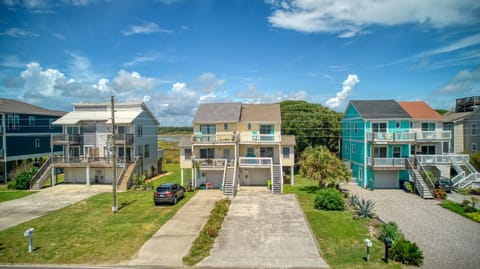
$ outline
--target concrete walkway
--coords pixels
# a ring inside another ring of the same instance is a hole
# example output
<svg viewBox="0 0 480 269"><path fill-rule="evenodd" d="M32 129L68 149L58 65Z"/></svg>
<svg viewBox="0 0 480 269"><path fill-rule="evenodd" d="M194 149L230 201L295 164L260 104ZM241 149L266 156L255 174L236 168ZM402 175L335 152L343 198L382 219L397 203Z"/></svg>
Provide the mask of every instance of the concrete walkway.
<svg viewBox="0 0 480 269"><path fill-rule="evenodd" d="M439 206L437 200L426 200L422 199L417 195L407 193L401 190L376 190L372 191L364 189L354 184L346 184L341 187L349 190L351 194L356 194L360 197L373 200L377 203L374 211L383 220L387 222L391 221L395 221L400 229L407 239L416 243L424 253L424 263L422 268L448 269L453 268L463 269L474 268L479 268L480 258L478 251L480 244L480 224L450 211Z"/></svg>
<svg viewBox="0 0 480 269"><path fill-rule="evenodd" d="M233 200L219 235L216 240L209 256L199 263L196 267L221 268L328 268L326 262L320 257L318 248L306 221L298 201L293 194L275 195L270 194L265 187L257 188L242 188Z"/></svg>
<svg viewBox="0 0 480 269"><path fill-rule="evenodd" d="M188 252L194 239L196 238L204 224L205 224L216 201L220 200L223 196L222 192L218 190L205 190L199 192L190 200L166 223L144 244L129 263L129 265L143 266L172 267L182 267L183 263L182 259Z"/></svg>
<svg viewBox="0 0 480 269"><path fill-rule="evenodd" d="M92 185L90 186L82 185L61 184L56 186L43 189L37 193L21 198L0 203L0 231L41 216L90 197L99 193L112 191L112 187L107 185Z"/></svg>

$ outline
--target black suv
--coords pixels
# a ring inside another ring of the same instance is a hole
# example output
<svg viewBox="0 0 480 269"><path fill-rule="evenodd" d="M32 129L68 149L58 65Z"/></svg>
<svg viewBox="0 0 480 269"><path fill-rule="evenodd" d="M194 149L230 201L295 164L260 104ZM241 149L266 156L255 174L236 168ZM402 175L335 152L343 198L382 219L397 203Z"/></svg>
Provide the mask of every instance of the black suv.
<svg viewBox="0 0 480 269"><path fill-rule="evenodd" d="M179 198L181 198L185 197L186 191L184 187L178 184L174 183L165 183L160 185L156 188L156 189L153 195L153 197L155 205L157 205L161 203L166 202L170 203L174 205L176 204Z"/></svg>

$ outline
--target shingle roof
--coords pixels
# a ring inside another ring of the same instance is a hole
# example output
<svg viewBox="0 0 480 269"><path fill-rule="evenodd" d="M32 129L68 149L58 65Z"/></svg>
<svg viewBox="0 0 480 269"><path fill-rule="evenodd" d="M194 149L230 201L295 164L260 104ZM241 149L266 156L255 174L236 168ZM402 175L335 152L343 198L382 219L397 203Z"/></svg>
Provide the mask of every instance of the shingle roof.
<svg viewBox="0 0 480 269"><path fill-rule="evenodd" d="M448 112L448 113L444 115L444 122L454 122L463 120L469 118L475 111L471 112Z"/></svg>
<svg viewBox="0 0 480 269"><path fill-rule="evenodd" d="M238 122L240 118L241 103L206 103L204 104L200 104L193 120L194 123L213 123Z"/></svg>
<svg viewBox="0 0 480 269"><path fill-rule="evenodd" d="M350 102L364 119L409 119L412 117L394 100L352 100Z"/></svg>
<svg viewBox="0 0 480 269"><path fill-rule="evenodd" d="M241 118L240 119L241 121L262 122L281 122L280 104L242 104Z"/></svg>
<svg viewBox="0 0 480 269"><path fill-rule="evenodd" d="M443 120L443 117L436 111L432 109L429 105L422 101L414 101L412 102L398 102L398 103L413 119L420 120Z"/></svg>
<svg viewBox="0 0 480 269"><path fill-rule="evenodd" d="M61 116L67 113L63 111L51 110L47 109L37 106L12 99L0 98L0 112L5 113L29 114L40 115L44 115Z"/></svg>
<svg viewBox="0 0 480 269"><path fill-rule="evenodd" d="M293 135L282 135L281 142L282 145L296 145L295 136Z"/></svg>
<svg viewBox="0 0 480 269"><path fill-rule="evenodd" d="M190 148L192 146L192 142L191 137L181 137L179 141L178 146L180 148Z"/></svg>

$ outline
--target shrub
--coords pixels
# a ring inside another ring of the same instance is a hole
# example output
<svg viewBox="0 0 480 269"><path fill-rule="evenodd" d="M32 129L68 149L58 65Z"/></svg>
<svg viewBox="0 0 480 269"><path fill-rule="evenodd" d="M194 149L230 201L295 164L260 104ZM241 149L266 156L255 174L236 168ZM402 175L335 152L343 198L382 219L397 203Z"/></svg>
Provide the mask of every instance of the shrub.
<svg viewBox="0 0 480 269"><path fill-rule="evenodd" d="M377 215L373 212L373 210L375 207L375 202L372 200L366 200L363 198L358 202L357 207L357 209L355 213L357 217L364 218L373 218Z"/></svg>
<svg viewBox="0 0 480 269"><path fill-rule="evenodd" d="M447 194L444 190L439 189L435 189L435 198L437 199L444 200L446 198Z"/></svg>
<svg viewBox="0 0 480 269"><path fill-rule="evenodd" d="M417 245L413 242L407 240L401 239L396 241L392 246L391 250L389 254L390 258L403 264L410 265L421 266L423 263L423 253Z"/></svg>
<svg viewBox="0 0 480 269"><path fill-rule="evenodd" d="M411 182L406 182L404 183L405 189L408 193L413 193L413 186Z"/></svg>
<svg viewBox="0 0 480 269"><path fill-rule="evenodd" d="M386 224L383 224L382 229L382 231L380 235L380 240L384 240L385 237L387 237L391 239L392 241L396 241L404 238L400 230L395 222L392 221Z"/></svg>
<svg viewBox="0 0 480 269"><path fill-rule="evenodd" d="M339 211L344 210L345 204L344 206L344 201L342 195L338 190L334 189L322 189L317 192L314 202L314 206L316 209L329 210L337 210Z"/></svg>
<svg viewBox="0 0 480 269"><path fill-rule="evenodd" d="M480 222L480 212L476 211L478 212L471 212L465 214L471 219L477 222Z"/></svg>
<svg viewBox="0 0 480 269"><path fill-rule="evenodd" d="M34 166L30 166L29 168L25 167L19 169L22 169L16 173L14 179L14 188L18 190L26 190L30 188L30 182L32 178L38 170L38 168Z"/></svg>
<svg viewBox="0 0 480 269"><path fill-rule="evenodd" d="M358 204L359 200L359 197L355 194L351 195L348 199L348 204L351 208L352 207L356 208Z"/></svg>
<svg viewBox="0 0 480 269"><path fill-rule="evenodd" d="M272 185L272 181L271 180L267 180L267 189L271 190Z"/></svg>

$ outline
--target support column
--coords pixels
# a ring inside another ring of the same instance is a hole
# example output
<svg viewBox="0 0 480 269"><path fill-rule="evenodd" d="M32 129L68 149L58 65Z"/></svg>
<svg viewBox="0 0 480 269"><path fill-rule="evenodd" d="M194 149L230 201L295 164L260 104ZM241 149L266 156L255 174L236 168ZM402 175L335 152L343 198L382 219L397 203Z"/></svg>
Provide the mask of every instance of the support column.
<svg viewBox="0 0 480 269"><path fill-rule="evenodd" d="M181 185L184 186L184 169L182 168L180 169L181 179Z"/></svg>
<svg viewBox="0 0 480 269"><path fill-rule="evenodd" d="M291 180L291 184L292 186L295 185L294 170L294 166L291 166L290 171Z"/></svg>

